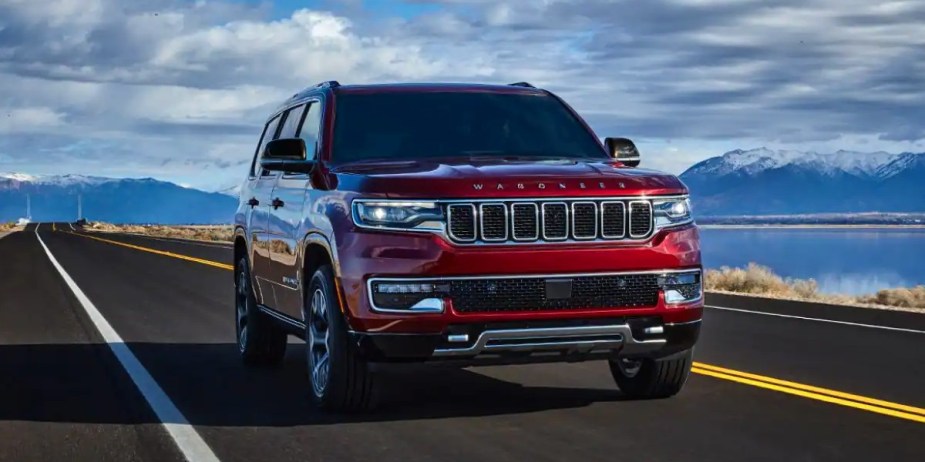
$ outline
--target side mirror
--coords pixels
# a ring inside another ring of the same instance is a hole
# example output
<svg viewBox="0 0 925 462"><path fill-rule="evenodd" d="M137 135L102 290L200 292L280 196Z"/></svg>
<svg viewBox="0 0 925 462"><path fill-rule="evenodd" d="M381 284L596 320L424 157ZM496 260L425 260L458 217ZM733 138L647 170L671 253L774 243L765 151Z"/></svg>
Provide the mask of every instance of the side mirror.
<svg viewBox="0 0 925 462"><path fill-rule="evenodd" d="M606 148L611 157L629 167L637 167L640 162L640 158L639 153L634 143L630 140L626 138L613 138L609 137L605 139Z"/></svg>
<svg viewBox="0 0 925 462"><path fill-rule="evenodd" d="M307 159L307 154L304 140L300 138L287 138L270 141L267 145L260 162L262 168L271 171L277 171L301 173L310 173L314 167L315 162Z"/></svg>

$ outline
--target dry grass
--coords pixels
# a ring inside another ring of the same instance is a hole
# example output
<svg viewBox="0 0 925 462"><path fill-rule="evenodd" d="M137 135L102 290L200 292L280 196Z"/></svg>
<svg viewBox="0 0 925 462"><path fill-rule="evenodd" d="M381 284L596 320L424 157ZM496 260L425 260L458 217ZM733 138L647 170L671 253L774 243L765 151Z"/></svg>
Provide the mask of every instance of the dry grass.
<svg viewBox="0 0 925 462"><path fill-rule="evenodd" d="M12 231L16 226L16 224L11 222L9 223L0 223L0 232L4 232L3 233Z"/></svg>
<svg viewBox="0 0 925 462"><path fill-rule="evenodd" d="M232 242L233 234L232 226L185 226L141 225L116 225L100 222L93 222L84 227L88 230L102 232L114 232L138 234L142 234L150 236L198 240L218 242Z"/></svg>
<svg viewBox="0 0 925 462"><path fill-rule="evenodd" d="M776 274L769 268L751 262L746 268L735 268L723 267L718 270L708 270L705 275L705 290L712 291L749 294L777 298L828 303L867 306L894 307L925 310L925 285L912 288L885 289L871 295L853 296L824 294L819 292L817 282L812 279L800 279L784 278Z"/></svg>

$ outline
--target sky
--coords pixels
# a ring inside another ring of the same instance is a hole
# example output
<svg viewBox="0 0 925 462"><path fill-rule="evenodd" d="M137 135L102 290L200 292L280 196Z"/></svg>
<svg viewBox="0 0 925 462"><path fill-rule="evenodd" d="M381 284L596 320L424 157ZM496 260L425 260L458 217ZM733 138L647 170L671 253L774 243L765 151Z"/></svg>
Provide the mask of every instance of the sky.
<svg viewBox="0 0 925 462"><path fill-rule="evenodd" d="M527 81L561 95L583 115L598 135L634 138L643 156L643 166L680 173L695 162L738 148L912 152L925 152L925 0L879 2L871 0L297 0L0 0L0 170L40 174L86 174L120 177L154 177L208 190L219 190L239 184L252 157L262 124L271 109L300 89L331 78L344 83L440 81L502 83Z"/></svg>

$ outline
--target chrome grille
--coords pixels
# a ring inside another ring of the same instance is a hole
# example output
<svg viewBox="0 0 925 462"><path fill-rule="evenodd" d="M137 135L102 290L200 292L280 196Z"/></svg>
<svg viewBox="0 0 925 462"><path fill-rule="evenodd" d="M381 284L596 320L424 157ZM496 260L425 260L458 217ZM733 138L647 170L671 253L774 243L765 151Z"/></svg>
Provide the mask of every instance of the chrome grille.
<svg viewBox="0 0 925 462"><path fill-rule="evenodd" d="M542 236L544 240L552 241L557 240L564 240L568 238L568 205L562 201L558 203L544 203L541 205L542 211Z"/></svg>
<svg viewBox="0 0 925 462"><path fill-rule="evenodd" d="M616 199L594 200L479 201L472 203L452 202L447 205L448 235L455 242L465 243L542 242L596 240L646 239L651 235L653 228L653 210L649 200Z"/></svg>
<svg viewBox="0 0 925 462"><path fill-rule="evenodd" d="M601 208L601 236L608 239L617 239L625 237L626 207L623 202L602 202L600 206Z"/></svg>
<svg viewBox="0 0 925 462"><path fill-rule="evenodd" d="M480 231L481 239L487 241L503 241L507 240L507 206L502 203L485 203L479 205L479 210L481 215L480 226Z"/></svg>
<svg viewBox="0 0 925 462"><path fill-rule="evenodd" d="M593 202L574 202L572 205L572 232L573 238L581 240L594 239L597 235L597 205Z"/></svg>
<svg viewBox="0 0 925 462"><path fill-rule="evenodd" d="M515 241L532 241L539 238L539 209L536 203L515 203L511 205L512 213L512 236Z"/></svg>
<svg viewBox="0 0 925 462"><path fill-rule="evenodd" d="M645 237L651 232L652 226L652 207L650 202L646 201L634 201L629 204L630 209L629 218L629 234L631 238L640 238Z"/></svg>
<svg viewBox="0 0 925 462"><path fill-rule="evenodd" d="M476 240L476 207L472 204L453 204L448 206L447 210L448 220L448 230L450 238L459 242L470 242Z"/></svg>

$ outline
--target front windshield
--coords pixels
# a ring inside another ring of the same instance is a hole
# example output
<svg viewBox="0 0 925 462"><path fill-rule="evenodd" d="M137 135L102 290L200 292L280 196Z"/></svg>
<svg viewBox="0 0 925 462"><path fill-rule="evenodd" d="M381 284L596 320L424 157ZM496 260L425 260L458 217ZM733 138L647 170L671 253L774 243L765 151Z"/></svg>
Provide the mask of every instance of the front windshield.
<svg viewBox="0 0 925 462"><path fill-rule="evenodd" d="M337 94L333 152L333 160L338 163L367 160L416 159L442 157L589 158L606 158L606 153L594 137L565 106L554 97L543 94L509 94L482 92L423 92L419 93L396 92L392 93Z"/></svg>

